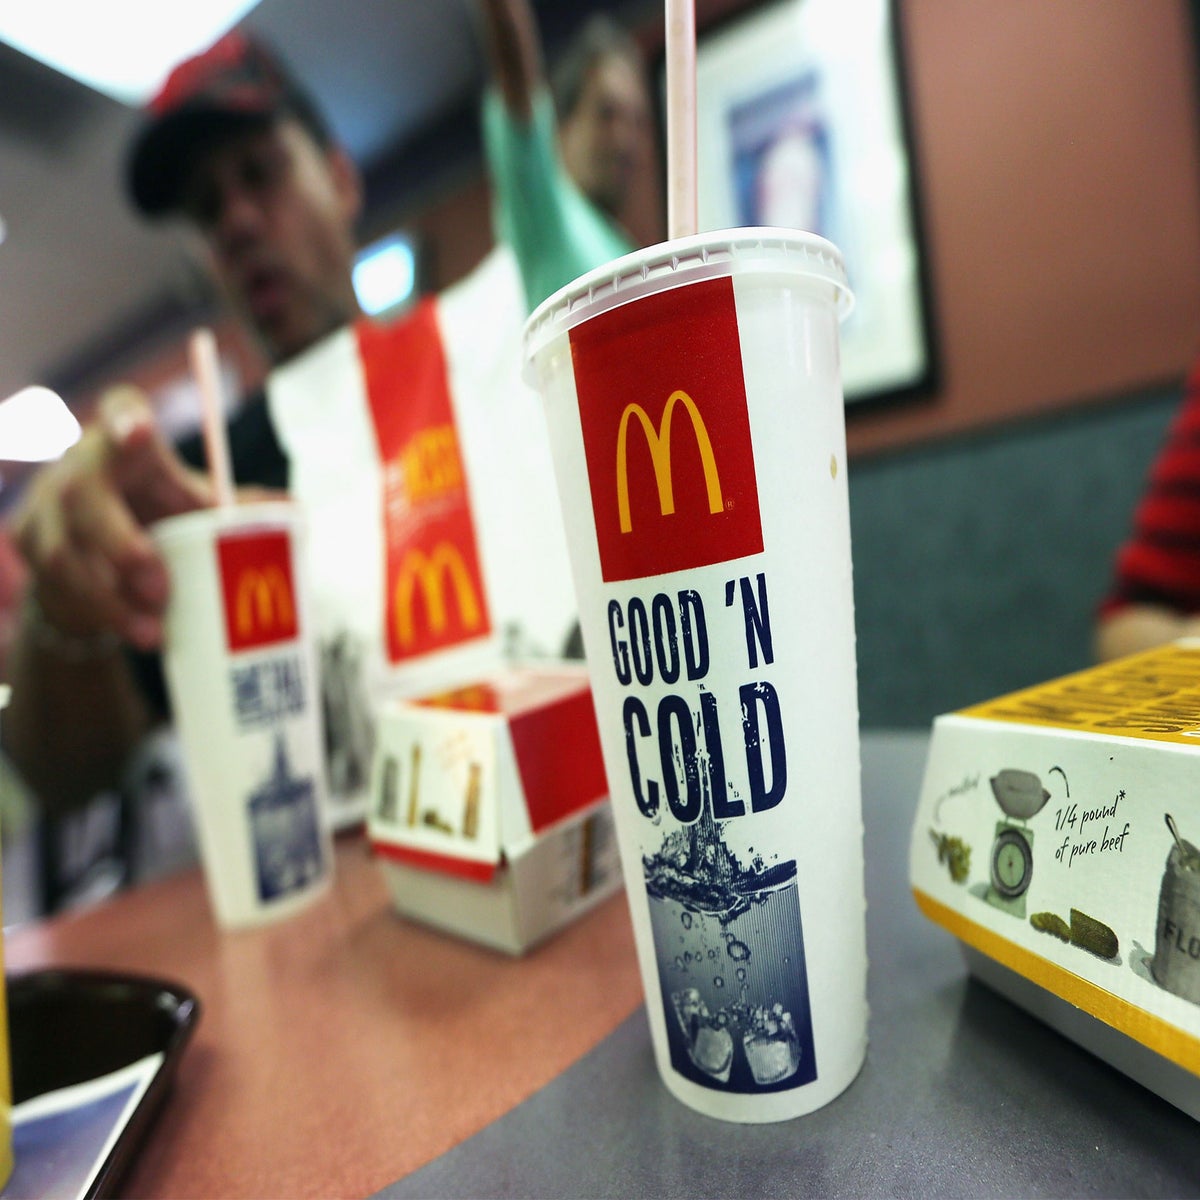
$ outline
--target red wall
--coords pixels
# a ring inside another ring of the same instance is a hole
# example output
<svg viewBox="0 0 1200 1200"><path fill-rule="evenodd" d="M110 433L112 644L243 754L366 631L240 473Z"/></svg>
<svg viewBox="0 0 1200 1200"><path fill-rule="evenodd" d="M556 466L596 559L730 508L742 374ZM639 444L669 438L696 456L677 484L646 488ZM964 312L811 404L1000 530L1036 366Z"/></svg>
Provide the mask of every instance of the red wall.
<svg viewBox="0 0 1200 1200"><path fill-rule="evenodd" d="M1194 46L1185 0L1011 0L986 4L971 0L901 0L944 373L941 393L927 403L869 413L850 422L850 449L864 451L1112 395L1180 376L1200 344L1200 176Z"/></svg>
<svg viewBox="0 0 1200 1200"><path fill-rule="evenodd" d="M938 394L849 416L850 451L861 454L1009 419L1105 399L1182 376L1200 343L1200 144L1192 32L1185 0L899 0L943 375ZM457 199L418 220L437 263L460 265L451 252L471 211ZM697 22L742 6L737 0L701 0Z"/></svg>

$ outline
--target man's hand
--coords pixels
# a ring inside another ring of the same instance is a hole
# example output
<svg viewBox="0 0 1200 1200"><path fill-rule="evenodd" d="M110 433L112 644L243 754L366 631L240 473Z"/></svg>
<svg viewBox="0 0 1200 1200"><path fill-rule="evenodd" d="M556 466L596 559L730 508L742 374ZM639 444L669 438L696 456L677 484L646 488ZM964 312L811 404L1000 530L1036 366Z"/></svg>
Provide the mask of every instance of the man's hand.
<svg viewBox="0 0 1200 1200"><path fill-rule="evenodd" d="M137 646L150 649L160 643L168 586L166 569L145 527L162 518L213 504L214 497L207 477L185 466L156 429L147 399L137 388L121 387L104 394L96 418L63 458L36 475L13 523L18 545L31 570L31 586L46 621L66 637L86 637L109 630Z"/></svg>

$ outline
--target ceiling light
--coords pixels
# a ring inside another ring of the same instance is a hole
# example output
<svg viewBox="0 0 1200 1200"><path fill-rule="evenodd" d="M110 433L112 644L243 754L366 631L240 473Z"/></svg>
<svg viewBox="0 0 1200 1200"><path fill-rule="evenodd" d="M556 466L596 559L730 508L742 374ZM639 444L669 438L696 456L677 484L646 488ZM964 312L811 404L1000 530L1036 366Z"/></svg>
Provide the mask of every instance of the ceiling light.
<svg viewBox="0 0 1200 1200"><path fill-rule="evenodd" d="M41 0L35 3L0 4L0 40L95 89L125 103L141 106L157 91L174 65L211 44L256 6L257 0L191 0L187 3L165 3L161 0L110 0L106 3L81 4L78 0Z"/></svg>
<svg viewBox="0 0 1200 1200"><path fill-rule="evenodd" d="M55 460L80 438L81 431L79 422L56 393L47 388L33 386L22 390L0 403L0 460L34 462Z"/></svg>

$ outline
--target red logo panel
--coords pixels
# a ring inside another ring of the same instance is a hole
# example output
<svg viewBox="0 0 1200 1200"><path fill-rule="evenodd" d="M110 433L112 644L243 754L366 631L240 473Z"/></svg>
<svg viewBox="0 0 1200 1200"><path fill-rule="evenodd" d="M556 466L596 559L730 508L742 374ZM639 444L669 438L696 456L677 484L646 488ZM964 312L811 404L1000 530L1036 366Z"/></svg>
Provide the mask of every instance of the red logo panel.
<svg viewBox="0 0 1200 1200"><path fill-rule="evenodd" d="M355 329L384 481L383 520L385 547L385 642L390 662L394 663L449 648L490 633L491 625L464 464L457 435L446 365L433 301L427 300L389 327L362 320Z"/></svg>
<svg viewBox="0 0 1200 1200"><path fill-rule="evenodd" d="M227 643L231 652L257 648L293 639L299 634L289 538L285 531L252 532L219 534L216 545L223 597Z"/></svg>
<svg viewBox="0 0 1200 1200"><path fill-rule="evenodd" d="M602 578L607 581L627 580L692 568L762 552L763 541L732 280L720 279L688 285L618 307L577 327L570 336L585 453L598 537Z"/></svg>

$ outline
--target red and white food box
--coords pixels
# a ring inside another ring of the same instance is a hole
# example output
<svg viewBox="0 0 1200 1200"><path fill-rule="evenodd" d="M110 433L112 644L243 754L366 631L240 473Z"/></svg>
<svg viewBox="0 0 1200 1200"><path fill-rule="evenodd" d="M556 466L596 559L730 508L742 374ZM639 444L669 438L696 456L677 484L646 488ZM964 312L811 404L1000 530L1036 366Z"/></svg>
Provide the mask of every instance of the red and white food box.
<svg viewBox="0 0 1200 1200"><path fill-rule="evenodd" d="M583 665L555 664L533 668L512 668L470 685L427 697L389 701L380 712L367 826L371 848L387 881L396 910L403 915L516 955L582 914L621 886L620 865L588 676Z"/></svg>

